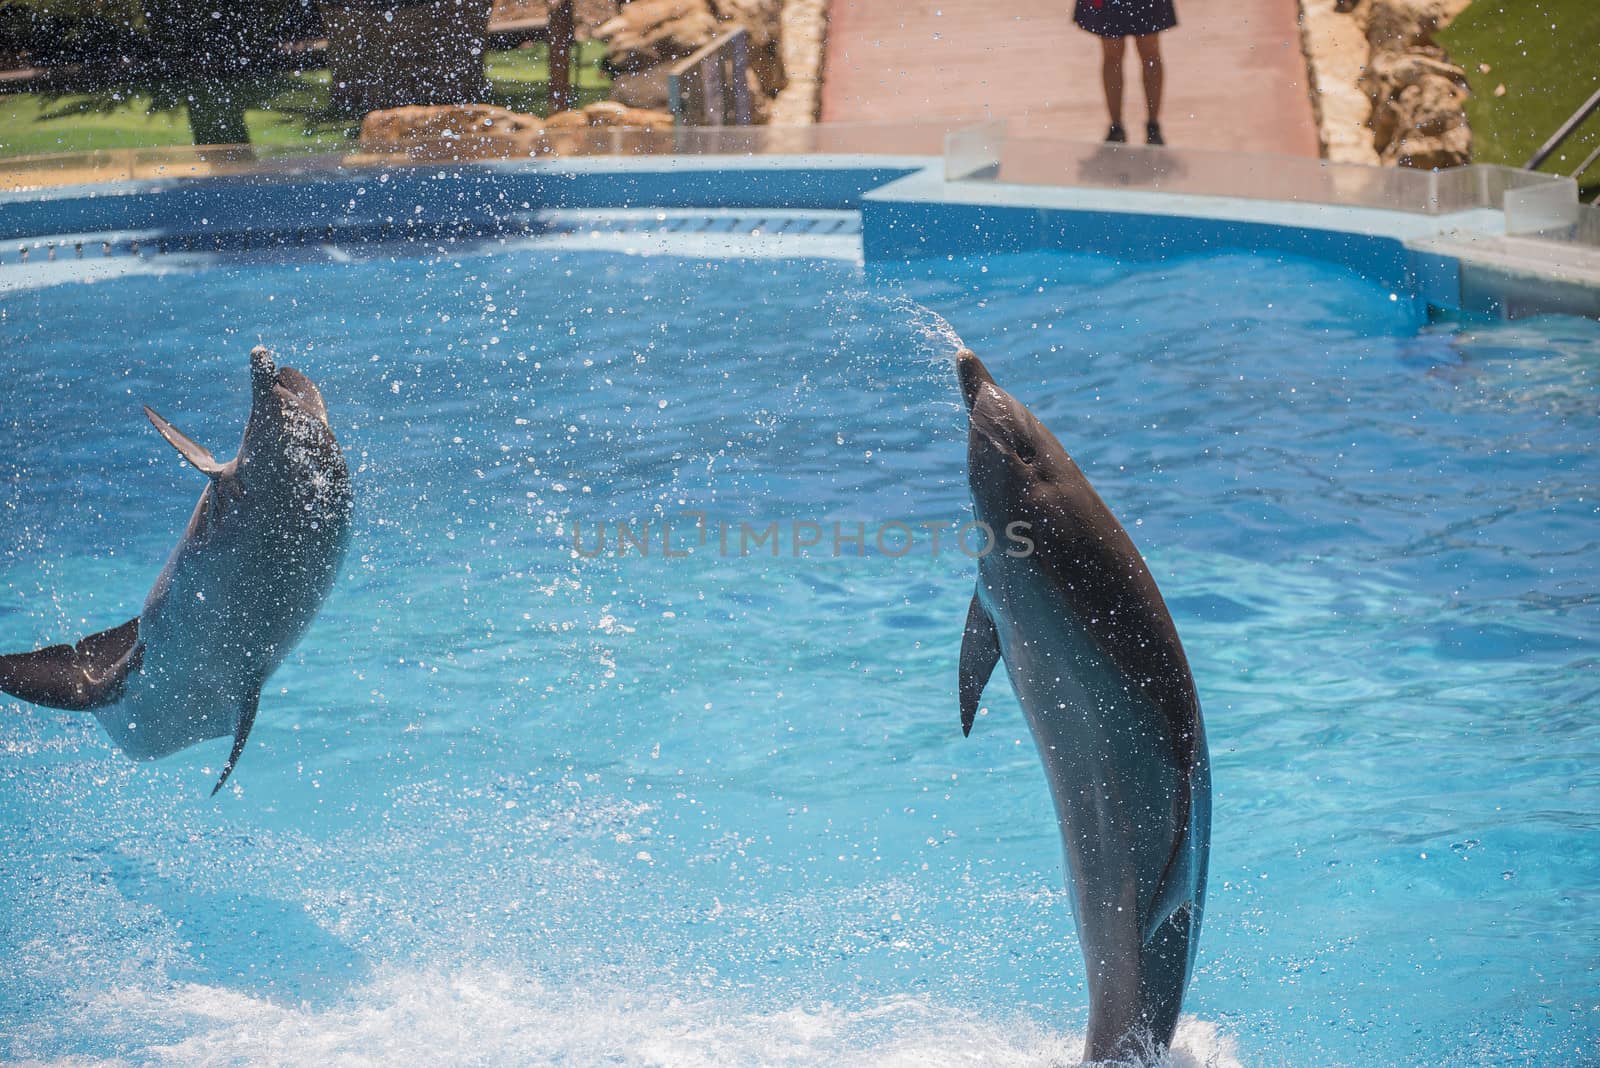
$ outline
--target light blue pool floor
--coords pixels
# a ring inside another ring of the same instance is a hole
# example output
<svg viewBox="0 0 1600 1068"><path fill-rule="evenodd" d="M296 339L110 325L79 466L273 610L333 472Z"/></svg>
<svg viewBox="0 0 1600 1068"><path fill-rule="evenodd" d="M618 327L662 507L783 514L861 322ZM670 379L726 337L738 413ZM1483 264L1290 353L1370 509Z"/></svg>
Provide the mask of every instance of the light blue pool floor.
<svg viewBox="0 0 1600 1068"><path fill-rule="evenodd" d="M218 453L231 454L247 407L246 351L260 339L319 382L357 476L360 510L347 570L309 637L270 684L234 788L208 801L226 740L150 765L126 761L89 717L0 702L0 1056L142 1062L404 1061L450 1049L462 1062L588 1064L1041 1064L1076 1058L1087 1002L1046 789L1024 725L1002 682L969 740L961 738L954 695L956 652L974 565L958 553L792 558L574 558L569 526L703 512L735 522L963 521L964 430L937 311L1070 448L1149 558L1186 643L1208 720L1217 793L1210 901L1177 1064L1581 1064L1600 1034L1600 723L1596 723L1598 325L1559 318L1488 327L1421 327L1388 293L1325 265L1228 255L1151 268L1046 253L868 271L836 260L705 261L539 250L331 264L266 262L7 293L0 300L9 371L0 405L0 649L70 639L133 616L201 487L140 416L147 402Z"/></svg>

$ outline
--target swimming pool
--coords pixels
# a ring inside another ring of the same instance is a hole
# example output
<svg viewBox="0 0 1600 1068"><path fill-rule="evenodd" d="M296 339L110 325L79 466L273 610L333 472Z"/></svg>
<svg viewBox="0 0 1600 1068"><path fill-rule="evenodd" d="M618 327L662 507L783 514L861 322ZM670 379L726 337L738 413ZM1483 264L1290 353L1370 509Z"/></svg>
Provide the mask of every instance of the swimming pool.
<svg viewBox="0 0 1600 1068"><path fill-rule="evenodd" d="M1553 317L1499 325L1429 326L1388 288L1323 262L1231 253L1146 263L1044 252L864 266L850 259L636 256L542 244L350 247L338 259L267 253L0 295L11 365L0 435L0 648L62 640L135 614L201 484L142 423L141 402L227 455L247 405L245 353L261 339L319 383L356 475L356 534L344 574L310 634L268 686L249 752L222 797L205 800L228 746L221 740L151 765L125 760L87 715L1 705L0 1034L10 1058L149 1061L402 1060L453 1049L462 1061L594 1064L1071 1063L1079 1053L1086 997L1044 777L1008 688L996 686L970 740L957 726L955 663L974 563L917 524L965 520L964 428L941 317L1060 435L1145 551L1183 635L1208 719L1215 784L1212 890L1175 1064L1573 1064L1595 1055L1600 724L1594 722L1597 323ZM729 525L866 524L866 548L663 554L575 553L571 529L665 521L692 540L696 513ZM912 552L879 552L871 533L894 521L916 532Z"/></svg>

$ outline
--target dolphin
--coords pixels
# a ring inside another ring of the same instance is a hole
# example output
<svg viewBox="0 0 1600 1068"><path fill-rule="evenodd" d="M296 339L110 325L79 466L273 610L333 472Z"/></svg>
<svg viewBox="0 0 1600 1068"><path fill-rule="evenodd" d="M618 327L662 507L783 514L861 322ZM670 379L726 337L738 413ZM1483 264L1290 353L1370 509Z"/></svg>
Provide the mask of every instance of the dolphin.
<svg viewBox="0 0 1600 1068"><path fill-rule="evenodd" d="M1207 875L1211 800L1208 754L1198 698L1183 648L1155 582L1129 536L1052 433L1022 404L997 385L976 354L962 349L956 367L969 418L968 475L976 519L1008 537L981 558L959 660L959 700L963 734L970 734L984 687L1002 658L1045 767L1057 815L1090 995L1085 1060L1103 1061L1150 1055L1171 1044L1198 944Z"/></svg>
<svg viewBox="0 0 1600 1068"><path fill-rule="evenodd" d="M332 585L349 542L353 495L348 469L318 388L296 369L276 366L272 352L259 346L250 353L252 406L238 455L224 464L148 407L143 410L162 437L209 479L185 530L135 618L76 642L0 657L0 690L36 705L93 712L118 746L134 759L155 759L215 737L233 736L233 746L212 794L220 790L238 763L254 721L263 684L307 631Z"/></svg>

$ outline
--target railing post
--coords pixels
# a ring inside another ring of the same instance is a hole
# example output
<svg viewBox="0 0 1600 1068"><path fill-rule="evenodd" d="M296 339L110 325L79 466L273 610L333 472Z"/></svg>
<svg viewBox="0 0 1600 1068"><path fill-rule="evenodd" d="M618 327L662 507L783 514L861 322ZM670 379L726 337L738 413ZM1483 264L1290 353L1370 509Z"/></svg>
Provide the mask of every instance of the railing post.
<svg viewBox="0 0 1600 1068"><path fill-rule="evenodd" d="M738 125L750 125L753 120L753 111L749 80L748 46L749 36L745 29L739 28L734 34L729 44L729 50L732 84L734 122Z"/></svg>
<svg viewBox="0 0 1600 1068"><path fill-rule="evenodd" d="M754 102L749 83L749 32L741 27L717 37L670 69L668 75L669 105L677 122L684 125L750 125L754 120Z"/></svg>
<svg viewBox="0 0 1600 1068"><path fill-rule="evenodd" d="M576 103L571 76L571 60L574 42L574 17L573 0L553 0L549 8L548 35L548 50L547 115L572 108Z"/></svg>
<svg viewBox="0 0 1600 1068"><path fill-rule="evenodd" d="M701 117L703 125L724 125L726 109L725 102L724 75L720 55L713 54L707 62L703 62L698 66L702 88Z"/></svg>

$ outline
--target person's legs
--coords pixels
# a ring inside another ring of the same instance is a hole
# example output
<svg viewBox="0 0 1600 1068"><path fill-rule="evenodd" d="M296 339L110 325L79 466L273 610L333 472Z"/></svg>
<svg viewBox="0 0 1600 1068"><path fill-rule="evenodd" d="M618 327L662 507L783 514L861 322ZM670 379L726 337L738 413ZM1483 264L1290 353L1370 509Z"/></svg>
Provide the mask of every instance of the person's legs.
<svg viewBox="0 0 1600 1068"><path fill-rule="evenodd" d="M1126 48L1125 38L1102 38L1099 39L1102 46L1102 76L1105 96L1111 125L1107 140L1126 140L1122 133L1123 89L1122 63Z"/></svg>
<svg viewBox="0 0 1600 1068"><path fill-rule="evenodd" d="M1159 125L1159 118L1164 80L1164 71L1159 46L1159 34L1150 34L1135 37L1135 47L1140 60L1147 107L1147 130L1150 143L1157 144L1162 143Z"/></svg>

